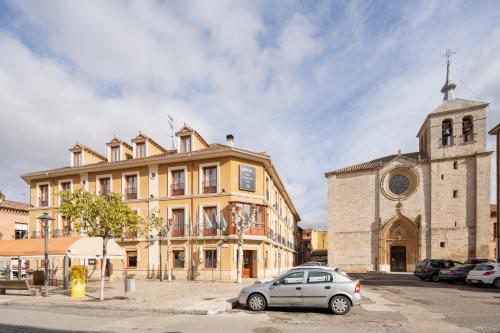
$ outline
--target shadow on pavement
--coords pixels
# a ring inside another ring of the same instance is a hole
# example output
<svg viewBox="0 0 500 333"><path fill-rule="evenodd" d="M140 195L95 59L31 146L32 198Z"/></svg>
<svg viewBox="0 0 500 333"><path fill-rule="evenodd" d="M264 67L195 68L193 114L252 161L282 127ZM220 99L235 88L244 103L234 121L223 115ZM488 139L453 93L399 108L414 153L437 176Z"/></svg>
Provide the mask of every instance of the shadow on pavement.
<svg viewBox="0 0 500 333"><path fill-rule="evenodd" d="M18 325L14 325L0 324L0 332L5 333L62 333L66 332L79 333L87 333L94 332L96 331L74 330L70 330L52 329L27 326ZM106 333L107 332L112 333L109 331L102 331L102 333Z"/></svg>

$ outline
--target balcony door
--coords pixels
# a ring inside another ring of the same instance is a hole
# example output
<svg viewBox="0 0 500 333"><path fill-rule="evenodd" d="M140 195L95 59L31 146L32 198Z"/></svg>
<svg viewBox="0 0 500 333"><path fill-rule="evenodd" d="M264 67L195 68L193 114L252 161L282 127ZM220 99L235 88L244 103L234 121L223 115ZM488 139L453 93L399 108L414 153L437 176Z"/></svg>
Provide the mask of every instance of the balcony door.
<svg viewBox="0 0 500 333"><path fill-rule="evenodd" d="M183 208L174 208L176 209L172 209L172 223L173 221L172 236L175 237L181 237L185 235L184 231L185 226L184 217L185 217L184 210Z"/></svg>

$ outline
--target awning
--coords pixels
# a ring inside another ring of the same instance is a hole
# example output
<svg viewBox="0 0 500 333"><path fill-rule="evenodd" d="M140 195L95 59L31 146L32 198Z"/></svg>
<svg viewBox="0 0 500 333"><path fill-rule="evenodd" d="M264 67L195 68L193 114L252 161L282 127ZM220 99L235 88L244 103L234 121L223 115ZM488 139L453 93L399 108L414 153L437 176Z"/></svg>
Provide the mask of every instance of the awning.
<svg viewBox="0 0 500 333"><path fill-rule="evenodd" d="M67 253L70 258L102 258L102 246L103 242L102 238L96 237L62 237L60 238L49 238L48 243L48 253L50 258L63 258ZM43 239L32 239L12 240L0 241L0 258L37 259L43 259L45 251L45 240ZM124 257L124 250L113 240L109 240L107 250L109 259Z"/></svg>

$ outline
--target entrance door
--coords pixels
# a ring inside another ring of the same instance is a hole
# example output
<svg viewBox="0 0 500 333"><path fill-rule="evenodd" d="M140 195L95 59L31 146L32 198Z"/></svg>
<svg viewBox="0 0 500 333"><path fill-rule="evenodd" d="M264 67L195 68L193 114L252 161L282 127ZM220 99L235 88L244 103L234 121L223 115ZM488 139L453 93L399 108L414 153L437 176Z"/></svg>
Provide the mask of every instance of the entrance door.
<svg viewBox="0 0 500 333"><path fill-rule="evenodd" d="M405 272L406 270L406 247L402 246L392 246L391 249L391 259L390 264L392 273L393 272Z"/></svg>
<svg viewBox="0 0 500 333"><path fill-rule="evenodd" d="M253 251L249 250L244 250L243 253L243 264L242 277L245 278L249 278L253 277Z"/></svg>

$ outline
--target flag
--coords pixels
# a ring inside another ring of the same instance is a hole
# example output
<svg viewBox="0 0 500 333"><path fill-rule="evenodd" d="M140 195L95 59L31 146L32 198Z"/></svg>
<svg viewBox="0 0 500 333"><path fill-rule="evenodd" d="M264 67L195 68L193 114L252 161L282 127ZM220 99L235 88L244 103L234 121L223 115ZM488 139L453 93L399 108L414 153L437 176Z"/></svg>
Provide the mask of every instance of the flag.
<svg viewBox="0 0 500 333"><path fill-rule="evenodd" d="M212 222L209 217L206 211L204 212L205 214L205 226L208 230L209 229L213 228Z"/></svg>

